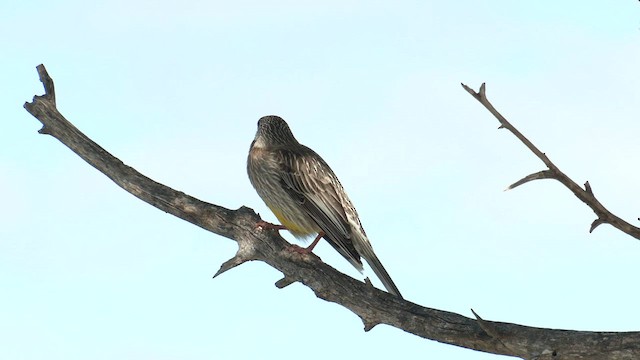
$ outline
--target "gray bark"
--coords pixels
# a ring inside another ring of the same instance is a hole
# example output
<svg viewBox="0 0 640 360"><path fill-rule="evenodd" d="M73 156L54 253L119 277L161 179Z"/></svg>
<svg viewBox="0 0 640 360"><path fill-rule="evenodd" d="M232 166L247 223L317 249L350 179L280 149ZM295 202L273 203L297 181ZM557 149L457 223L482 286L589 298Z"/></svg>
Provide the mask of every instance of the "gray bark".
<svg viewBox="0 0 640 360"><path fill-rule="evenodd" d="M252 209L245 207L233 210L205 202L156 182L128 166L87 137L65 118L56 108L54 85L42 64L37 69L46 93L23 106L44 125L39 133L53 136L129 193L159 209L221 236L236 241L238 245L238 253L222 265L216 276L245 262L254 260L263 261L285 275L275 286L283 287L297 281L310 288L319 298L342 305L361 318L366 332L378 324L387 324L424 338L479 351L528 359L584 359L603 360L640 359L640 332L594 332L548 329L484 320L475 314L475 319L454 313L425 307L399 298L377 289L367 282L362 282L341 273L321 261L317 256L289 251L289 244L275 231L256 226L261 219ZM611 218L602 216L605 222L612 223Z"/></svg>

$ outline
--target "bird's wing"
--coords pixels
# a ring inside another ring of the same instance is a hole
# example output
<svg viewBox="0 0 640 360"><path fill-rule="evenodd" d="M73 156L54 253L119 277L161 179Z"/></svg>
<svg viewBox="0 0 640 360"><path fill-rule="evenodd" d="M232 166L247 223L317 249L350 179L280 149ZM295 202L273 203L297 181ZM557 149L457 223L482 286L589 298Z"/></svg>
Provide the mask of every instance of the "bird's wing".
<svg viewBox="0 0 640 360"><path fill-rule="evenodd" d="M283 186L292 197L299 202L311 218L315 221L325 234L325 239L359 271L363 270L359 254L353 244L350 227L338 192L341 186L333 172L329 167L318 155L308 148L300 152L282 152L284 168L282 180Z"/></svg>
<svg viewBox="0 0 640 360"><path fill-rule="evenodd" d="M282 153L285 166L283 173L283 186L293 198L297 200L318 225L326 234L325 239L357 269L363 271L361 256L365 258L374 272L389 292L402 297L398 289L374 252L361 226L356 212L345 194L339 181L328 165L313 151L305 147L303 152L294 152L288 151ZM353 233L351 223L360 227L360 232ZM358 246L354 246L354 242L358 242Z"/></svg>

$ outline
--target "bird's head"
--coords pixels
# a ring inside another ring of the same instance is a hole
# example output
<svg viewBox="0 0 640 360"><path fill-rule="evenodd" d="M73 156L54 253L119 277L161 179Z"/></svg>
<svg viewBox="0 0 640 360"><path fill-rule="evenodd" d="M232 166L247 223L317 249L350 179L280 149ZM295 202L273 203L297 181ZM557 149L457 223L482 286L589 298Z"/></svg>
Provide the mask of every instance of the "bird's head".
<svg viewBox="0 0 640 360"><path fill-rule="evenodd" d="M265 116L259 119L257 126L257 131L252 146L256 148L269 148L282 145L293 144L298 144L288 125L281 117L273 115Z"/></svg>

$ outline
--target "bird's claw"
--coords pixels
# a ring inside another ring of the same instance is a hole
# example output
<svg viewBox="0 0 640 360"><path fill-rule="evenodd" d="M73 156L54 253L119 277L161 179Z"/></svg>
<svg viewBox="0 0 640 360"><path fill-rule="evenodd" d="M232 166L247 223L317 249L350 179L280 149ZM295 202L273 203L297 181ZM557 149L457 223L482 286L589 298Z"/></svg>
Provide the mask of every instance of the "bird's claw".
<svg viewBox="0 0 640 360"><path fill-rule="evenodd" d="M279 225L270 223L263 220L261 220L256 223L256 226L265 229L270 229L279 231L280 230L284 230L287 228L282 225Z"/></svg>

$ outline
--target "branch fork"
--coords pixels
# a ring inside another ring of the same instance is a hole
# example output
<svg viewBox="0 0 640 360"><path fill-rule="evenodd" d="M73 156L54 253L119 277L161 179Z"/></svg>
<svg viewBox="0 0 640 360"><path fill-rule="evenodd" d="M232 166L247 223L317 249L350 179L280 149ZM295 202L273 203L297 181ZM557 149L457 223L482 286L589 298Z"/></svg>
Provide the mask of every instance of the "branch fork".
<svg viewBox="0 0 640 360"><path fill-rule="evenodd" d="M450 312L424 307L397 297L373 287L369 281L359 281L341 273L314 256L293 254L285 249L290 245L275 232L259 230L256 226L261 219L254 211L246 207L233 210L205 202L156 182L128 166L94 142L63 117L56 108L56 98L53 81L42 64L36 68L46 91L44 95L34 97L32 103L25 103L24 108L44 125L40 133L51 135L126 191L159 209L209 231L238 243L238 250L232 258L224 262L214 276L218 276L248 261L261 260L285 275L275 285L282 288L298 281L311 289L317 297L340 305L354 313L363 321L365 332L380 324L386 324L427 339L481 351L527 359L583 360L620 359L640 359L640 332L593 332L536 328L521 325L483 320L474 311L475 319ZM586 183L584 191L561 172L540 152L495 110L486 98L486 88L483 83L478 94L463 84L466 90L499 118L501 128L506 128L517 136L547 165L548 169L523 178L517 186L529 181L546 178L554 178L565 185L596 212L601 223L609 223L637 238L640 234L635 227L627 227L596 200Z"/></svg>
<svg viewBox="0 0 640 360"><path fill-rule="evenodd" d="M552 161L518 130L502 115L498 112L488 99L486 95L486 83L481 83L478 93L465 84L461 84L464 89L484 106L490 113L496 117L500 124L499 128L507 129L544 163L547 169L531 174L510 185L506 190L509 190L534 180L547 179L554 179L558 181L568 189L578 198L593 210L597 218L591 225L589 231L591 234L600 224L609 224L623 232L635 238L640 240L640 228L632 225L612 213L601 204L596 198L588 181L585 184L584 191L579 185L560 170Z"/></svg>

